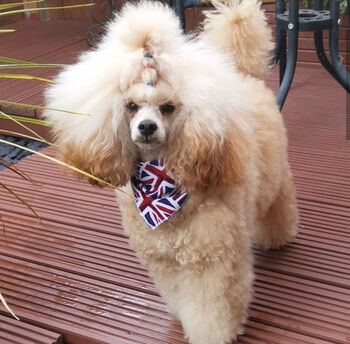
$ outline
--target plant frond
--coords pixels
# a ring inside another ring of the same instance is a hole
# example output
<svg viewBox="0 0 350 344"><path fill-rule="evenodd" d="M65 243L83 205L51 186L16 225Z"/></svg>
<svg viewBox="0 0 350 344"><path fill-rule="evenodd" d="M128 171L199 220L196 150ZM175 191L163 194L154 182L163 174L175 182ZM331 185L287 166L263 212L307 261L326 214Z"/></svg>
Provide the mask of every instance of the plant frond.
<svg viewBox="0 0 350 344"><path fill-rule="evenodd" d="M0 300L1 302L9 313L17 320L19 321L20 320L11 309L8 305L5 299L1 293L0 294Z"/></svg>
<svg viewBox="0 0 350 344"><path fill-rule="evenodd" d="M11 163L4 159L5 158L0 157L0 165L1 165L15 173L22 177L23 179L28 181L32 183L34 183L33 179L32 179L25 173L16 167Z"/></svg>
<svg viewBox="0 0 350 344"><path fill-rule="evenodd" d="M0 34L11 33L16 31L13 29L1 29L0 32Z"/></svg>
<svg viewBox="0 0 350 344"><path fill-rule="evenodd" d="M19 148L40 156L45 158L57 164L65 167L81 174L98 182L109 186L113 188L117 187L99 178L94 176L89 173L66 163L43 153L35 151L29 148L19 145L15 143L0 139L0 142L6 144Z"/></svg>
<svg viewBox="0 0 350 344"><path fill-rule="evenodd" d="M59 64L48 64L30 63L14 63L12 64L0 64L0 69L10 69L29 68L62 68L66 66L67 65Z"/></svg>
<svg viewBox="0 0 350 344"><path fill-rule="evenodd" d="M13 10L4 12L0 12L0 17L9 15L14 14L28 12L35 12L47 10L69 9L72 8L89 7L94 6L94 3L90 4L85 4L77 5L65 6L53 7L33 8L25 9Z"/></svg>
<svg viewBox="0 0 350 344"><path fill-rule="evenodd" d="M22 6L28 4L40 3L44 1L42 0L37 0L33 1L25 2L9 3L5 4L0 4L0 11L8 9Z"/></svg>
<svg viewBox="0 0 350 344"><path fill-rule="evenodd" d="M21 74L4 74L0 73L0 78L11 79L17 79L34 80L41 81L45 82L52 83L52 80L47 79L34 76Z"/></svg>
<svg viewBox="0 0 350 344"><path fill-rule="evenodd" d="M49 110L61 112L78 115L85 116L90 116L87 114L85 114L71 111L67 110L56 109L43 106L22 103L14 102L3 100L0 99L0 105L1 103L3 104L12 105L25 108L31 108L45 110Z"/></svg>
<svg viewBox="0 0 350 344"><path fill-rule="evenodd" d="M0 62L13 63L22 63L29 64L32 62L29 62L21 60L11 58L0 56Z"/></svg>
<svg viewBox="0 0 350 344"><path fill-rule="evenodd" d="M26 126L10 116L10 115L5 114L4 112L0 111L0 114L13 121L17 124L33 134L38 138L43 141L47 142L47 144L49 144L45 139L33 130L30 128Z"/></svg>
<svg viewBox="0 0 350 344"><path fill-rule="evenodd" d="M46 140L39 135L35 132L34 133L37 137L32 136L28 135L13 131L2 129L0 129L0 133L11 136L17 136L44 143L51 146L56 147L58 146ZM31 129L26 127L27 131L29 129Z"/></svg>
<svg viewBox="0 0 350 344"><path fill-rule="evenodd" d="M0 112L0 118L3 118L11 120L16 120L19 122L29 123L43 126L52 128L54 125L53 123L38 119L36 119L25 117L18 116L12 115L7 115L1 111Z"/></svg>
<svg viewBox="0 0 350 344"><path fill-rule="evenodd" d="M27 61L12 58L1 56L0 57L0 62L7 63L2 65L0 64L1 68L5 69L8 68L62 68L68 65L63 64L46 64Z"/></svg>
<svg viewBox="0 0 350 344"><path fill-rule="evenodd" d="M19 195L9 188L4 184L0 182L0 187L4 188L7 191L11 194L23 204L39 219L40 219L39 215L37 213L29 203L22 199Z"/></svg>

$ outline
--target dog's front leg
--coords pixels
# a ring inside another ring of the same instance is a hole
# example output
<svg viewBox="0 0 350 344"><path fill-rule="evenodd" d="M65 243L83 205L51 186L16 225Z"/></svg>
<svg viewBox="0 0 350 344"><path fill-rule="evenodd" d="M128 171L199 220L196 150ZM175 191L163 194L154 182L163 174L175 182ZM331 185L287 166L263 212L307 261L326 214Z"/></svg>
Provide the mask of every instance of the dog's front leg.
<svg viewBox="0 0 350 344"><path fill-rule="evenodd" d="M177 312L183 326L185 333L191 344L224 344L231 343L237 336L241 330L246 318L247 310L251 297L251 288L253 277L251 261L250 257L242 257L241 261L231 265L229 261L224 262L220 262L198 273L183 274L181 283L178 287L178 299Z"/></svg>
<svg viewBox="0 0 350 344"><path fill-rule="evenodd" d="M232 248L231 255L235 251L235 259L230 259L233 257L226 256L222 259L207 265L203 261L203 269L199 270L193 266L177 269L170 272L163 271L162 276L154 276L162 295L167 302L171 311L181 320L186 336L190 344L227 344L232 342L241 331L247 315L247 311L251 297L253 276L251 252L247 241L247 247L240 247Z"/></svg>

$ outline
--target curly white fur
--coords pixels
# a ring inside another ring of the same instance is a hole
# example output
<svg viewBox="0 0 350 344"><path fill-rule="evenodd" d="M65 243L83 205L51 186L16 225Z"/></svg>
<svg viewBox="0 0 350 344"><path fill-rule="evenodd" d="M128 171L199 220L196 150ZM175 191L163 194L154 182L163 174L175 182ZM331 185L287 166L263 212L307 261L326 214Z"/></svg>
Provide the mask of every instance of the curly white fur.
<svg viewBox="0 0 350 344"><path fill-rule="evenodd" d="M65 69L47 91L47 106L90 114L87 116L78 116L47 111L44 117L55 123L54 134L64 159L118 186L123 186L123 193L118 193L124 224L132 246L148 269L170 309L181 320L187 337L192 344L223 344L235 339L245 321L250 300L253 276L251 245L254 240L266 248L278 248L294 238L297 228L298 216L293 182L287 159L285 130L272 92L258 79L264 72L267 52L271 47L270 38L263 15L255 0L231 1L227 6L217 5L217 12L209 15L204 26L204 32L198 39L185 37L174 13L163 4L144 1L137 5L128 5L109 27L107 34L96 50L83 54L77 63ZM150 231L139 215L132 198L129 181L138 160L165 159L168 171L190 196L182 208L169 220L154 231ZM152 53L156 82L154 86L147 86L142 76L145 45ZM146 120L156 123L156 130L146 135L141 132L139 125Z"/></svg>

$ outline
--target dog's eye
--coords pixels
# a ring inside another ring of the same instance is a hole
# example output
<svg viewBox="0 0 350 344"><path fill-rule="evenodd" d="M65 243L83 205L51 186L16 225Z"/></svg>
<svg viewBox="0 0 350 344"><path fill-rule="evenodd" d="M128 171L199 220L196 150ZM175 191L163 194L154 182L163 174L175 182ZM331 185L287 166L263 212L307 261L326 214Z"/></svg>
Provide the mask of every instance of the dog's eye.
<svg viewBox="0 0 350 344"><path fill-rule="evenodd" d="M138 105L132 102L131 102L127 104L127 107L130 112L136 112L138 109L139 108Z"/></svg>
<svg viewBox="0 0 350 344"><path fill-rule="evenodd" d="M175 106L171 104L165 104L160 106L160 110L163 115L169 115L173 113L175 109Z"/></svg>

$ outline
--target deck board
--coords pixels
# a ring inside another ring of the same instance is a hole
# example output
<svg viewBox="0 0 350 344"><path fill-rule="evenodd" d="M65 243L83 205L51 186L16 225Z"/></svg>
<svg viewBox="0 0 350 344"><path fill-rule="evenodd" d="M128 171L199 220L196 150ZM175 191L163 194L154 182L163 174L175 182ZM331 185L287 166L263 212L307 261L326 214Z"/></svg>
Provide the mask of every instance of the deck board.
<svg viewBox="0 0 350 344"><path fill-rule="evenodd" d="M152 344L186 344L180 324L167 310L151 280L131 249L122 228L120 213L112 190L92 188L88 183L75 181L69 174L63 174L59 167L36 155L20 163L19 168L34 179L34 184L21 180L9 170L0 174L1 181L32 205L41 217L40 221L22 204L0 188L0 289L9 304L22 320L22 324L29 324L61 334L67 344ZM295 241L280 251L265 251L255 248L255 292L245 333L237 342L248 344L303 344L350 343L350 141L346 139L346 108L346 92L322 69L310 69L299 67L283 112L289 139L289 156L297 187L298 204L301 216L300 231ZM22 47L16 51L16 44L5 45L3 55L43 62L71 63L85 46L84 39L87 24L70 22L33 23L26 32L28 39L17 38ZM0 80L0 93L8 99L42 105L42 86L22 81ZM16 342L9 330L0 327L0 344ZM278 84L276 69L266 79L268 85L276 91ZM57 71L34 70L37 76L50 77ZM21 111L28 116L38 116L38 113ZM47 33L39 32L47 24L50 28ZM0 308L1 315L10 318L4 309ZM22 34L23 24L17 24Z"/></svg>
<svg viewBox="0 0 350 344"><path fill-rule="evenodd" d="M62 338L59 334L40 328L27 324L22 321L18 321L8 317L0 315L0 344L5 344L62 344Z"/></svg>

